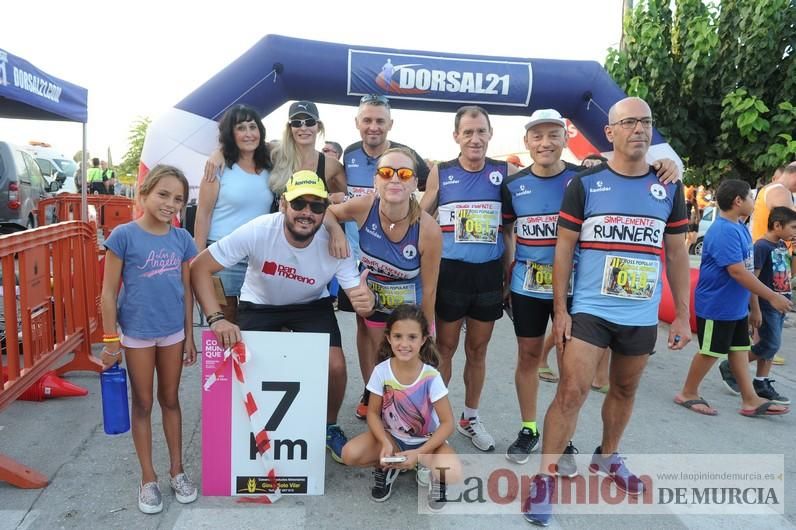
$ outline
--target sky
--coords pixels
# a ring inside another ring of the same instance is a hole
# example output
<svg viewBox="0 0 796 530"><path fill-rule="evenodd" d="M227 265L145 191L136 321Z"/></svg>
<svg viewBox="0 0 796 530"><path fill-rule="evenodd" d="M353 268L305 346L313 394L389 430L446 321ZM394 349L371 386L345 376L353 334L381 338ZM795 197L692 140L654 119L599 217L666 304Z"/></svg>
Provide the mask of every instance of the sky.
<svg viewBox="0 0 796 530"><path fill-rule="evenodd" d="M127 149L130 125L141 116L156 118L271 32L299 38L357 45L508 57L593 60L603 63L609 47L617 47L621 34L622 0L590 0L457 2L404 0L400 2L326 1L279 2L230 0L210 3L163 0L129 2L37 1L7 0L3 5L0 47L50 74L88 89L88 151L104 159L109 148L114 163L119 163ZM458 152L452 137L453 116L444 113L393 110L394 125L390 138L412 146L425 157L439 160L454 158ZM30 140L46 141L70 157L81 148L82 130L80 124L0 119L0 139L24 145ZM492 121L494 132L488 155L496 157L523 150L522 137L527 116L494 116ZM354 125L355 108L321 104L318 108L329 138L345 146L360 139ZM281 131L287 117L287 103L263 119L270 139ZM521 157L525 163L531 162L527 154Z"/></svg>

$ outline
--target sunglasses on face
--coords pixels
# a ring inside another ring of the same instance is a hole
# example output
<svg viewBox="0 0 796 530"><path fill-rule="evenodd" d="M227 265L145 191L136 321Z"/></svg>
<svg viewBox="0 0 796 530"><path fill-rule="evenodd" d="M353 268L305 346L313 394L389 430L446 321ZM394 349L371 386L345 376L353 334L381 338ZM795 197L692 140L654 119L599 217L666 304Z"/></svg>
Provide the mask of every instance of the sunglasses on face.
<svg viewBox="0 0 796 530"><path fill-rule="evenodd" d="M395 168L384 166L380 167L376 170L377 175L383 179L388 180L392 179L393 176L397 174L398 178L402 181L407 181L415 177L415 170L410 168L402 167L404 168Z"/></svg>
<svg viewBox="0 0 796 530"><path fill-rule="evenodd" d="M304 119L293 119L288 122L292 128L300 128L304 126L308 127L312 127L317 124L317 120L313 118L308 118Z"/></svg>
<svg viewBox="0 0 796 530"><path fill-rule="evenodd" d="M288 202L293 210L299 212L304 210L308 204L311 212L315 214L323 214L327 208L328 205L326 201L310 201L302 198L298 198Z"/></svg>
<svg viewBox="0 0 796 530"><path fill-rule="evenodd" d="M363 96L360 100L360 104L365 104L369 103L372 104L389 105L389 101L387 97L377 94L368 94Z"/></svg>

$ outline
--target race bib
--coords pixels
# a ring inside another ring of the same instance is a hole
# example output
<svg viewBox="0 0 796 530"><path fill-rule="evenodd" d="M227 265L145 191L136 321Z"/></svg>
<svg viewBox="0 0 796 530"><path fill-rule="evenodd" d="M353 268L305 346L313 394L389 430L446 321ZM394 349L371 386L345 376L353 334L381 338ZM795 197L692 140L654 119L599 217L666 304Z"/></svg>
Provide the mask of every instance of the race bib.
<svg viewBox="0 0 796 530"><path fill-rule="evenodd" d="M605 259L601 295L637 300L649 300L653 297L659 277L660 263L659 259L646 259L609 255Z"/></svg>
<svg viewBox="0 0 796 530"><path fill-rule="evenodd" d="M552 295L553 291L552 270L552 265L538 263L531 261L526 261L527 268L523 285L523 290L534 293L544 294L548 294ZM568 292L568 296L572 296L573 292L573 288L574 270L569 280Z"/></svg>
<svg viewBox="0 0 796 530"><path fill-rule="evenodd" d="M454 231L456 243L483 243L496 244L500 225L500 213L499 209L492 207L485 207L475 208L464 205L456 205L454 216L454 221L455 227Z"/></svg>
<svg viewBox="0 0 796 530"><path fill-rule="evenodd" d="M362 196L370 194L375 192L374 188L369 187L355 186L348 186L347 188L349 197L353 198Z"/></svg>
<svg viewBox="0 0 796 530"><path fill-rule="evenodd" d="M403 304L418 304L416 297L415 285L410 283L392 284L384 284L370 280L367 281L368 286L378 299L379 311L386 313L391 313L394 309Z"/></svg>

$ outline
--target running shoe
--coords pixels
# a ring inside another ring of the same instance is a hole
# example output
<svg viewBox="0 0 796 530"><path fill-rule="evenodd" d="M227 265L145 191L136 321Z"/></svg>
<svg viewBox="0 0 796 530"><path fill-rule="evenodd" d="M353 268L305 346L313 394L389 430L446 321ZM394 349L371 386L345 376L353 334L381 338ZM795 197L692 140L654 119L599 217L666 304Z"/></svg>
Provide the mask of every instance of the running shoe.
<svg viewBox="0 0 796 530"><path fill-rule="evenodd" d="M757 380L753 380L754 389L758 396L774 403L784 405L789 405L792 401L790 399L780 394L774 389L772 384L775 380L766 378L762 381Z"/></svg>
<svg viewBox="0 0 796 530"><path fill-rule="evenodd" d="M398 469L375 468L373 472L374 480L374 485L371 491L371 499L376 502L384 502L390 497L393 484L399 473Z"/></svg>
<svg viewBox="0 0 796 530"><path fill-rule="evenodd" d="M330 452L333 459L339 463L343 463L342 456L342 451L344 446L348 441L348 440L344 433L338 425L334 424L332 425L327 425L326 438L326 445Z"/></svg>
<svg viewBox="0 0 796 530"><path fill-rule="evenodd" d="M545 527L549 525L552 517L552 500L555 487L555 478L549 475L536 475L532 478L529 496L525 501L522 508L524 517L526 521L537 526Z"/></svg>
<svg viewBox="0 0 796 530"><path fill-rule="evenodd" d="M457 424L457 431L468 437L476 448L484 452L494 450L495 440L486 430L479 417L465 419L463 414Z"/></svg>
<svg viewBox="0 0 796 530"><path fill-rule="evenodd" d="M519 432L517 438L508 448L506 452L506 458L510 461L519 464L523 464L527 462L531 453L537 446L540 438L539 434L524 426Z"/></svg>
<svg viewBox="0 0 796 530"><path fill-rule="evenodd" d="M357 406L355 411L355 415L358 419L365 420L367 416L369 396L370 392L366 389L363 393L360 401Z"/></svg>
<svg viewBox="0 0 796 530"><path fill-rule="evenodd" d="M424 487L428 487L431 481L432 472L431 469L418 463L416 467L416 481L418 485Z"/></svg>
<svg viewBox="0 0 796 530"><path fill-rule="evenodd" d="M601 454L601 447L597 447L593 456L589 467L589 471L594 474L604 475L612 479L618 489L629 495L635 496L643 494L645 486L643 482L629 470L625 464L624 460L617 452L605 457Z"/></svg>
<svg viewBox="0 0 796 530"><path fill-rule="evenodd" d="M139 485L138 498L138 506L141 512L148 514L154 514L162 512L163 506L162 495L159 486L157 482L147 482L149 483Z"/></svg>
<svg viewBox="0 0 796 530"><path fill-rule="evenodd" d="M435 512L441 511L446 505L448 501L447 498L446 483L433 478L427 496L427 505L430 511Z"/></svg>
<svg viewBox="0 0 796 530"><path fill-rule="evenodd" d="M176 500L183 504L194 502L198 496L198 491L193 481L189 478L187 474L183 472L173 477L170 477L170 485L175 494Z"/></svg>
<svg viewBox="0 0 796 530"><path fill-rule="evenodd" d="M730 367L728 360L725 359L720 362L719 367L720 374L724 385L730 393L737 396L740 395L739 387Z"/></svg>
<svg viewBox="0 0 796 530"><path fill-rule="evenodd" d="M561 456L556 466L556 475L570 478L574 477L578 475L578 470L575 455L579 453L578 449L573 445L572 441L570 441Z"/></svg>

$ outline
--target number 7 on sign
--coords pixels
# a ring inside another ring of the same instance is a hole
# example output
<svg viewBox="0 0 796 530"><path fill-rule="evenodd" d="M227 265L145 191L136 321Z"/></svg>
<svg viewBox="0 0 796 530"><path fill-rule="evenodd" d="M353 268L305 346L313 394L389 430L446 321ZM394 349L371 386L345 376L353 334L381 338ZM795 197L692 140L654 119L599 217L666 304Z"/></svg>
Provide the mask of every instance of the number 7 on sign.
<svg viewBox="0 0 796 530"><path fill-rule="evenodd" d="M262 381L262 392L275 392L280 391L285 393L263 429L270 432L276 431L284 418L286 414L299 392L300 388L300 382L266 381Z"/></svg>

